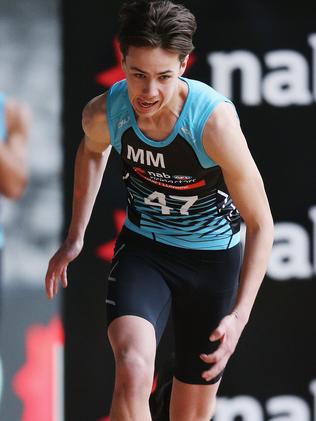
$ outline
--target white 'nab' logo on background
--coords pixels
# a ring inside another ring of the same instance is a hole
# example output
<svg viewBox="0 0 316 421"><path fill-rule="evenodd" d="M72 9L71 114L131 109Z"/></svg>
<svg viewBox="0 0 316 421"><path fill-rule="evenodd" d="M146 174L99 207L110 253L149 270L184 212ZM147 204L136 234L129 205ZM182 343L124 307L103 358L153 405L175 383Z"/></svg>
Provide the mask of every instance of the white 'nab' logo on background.
<svg viewBox="0 0 316 421"><path fill-rule="evenodd" d="M310 70L308 60L299 52L288 49L283 49L267 52L263 57L264 65L270 70L267 74L263 75L263 67L258 57L252 52L245 50L238 50L230 52L215 52L208 55L207 60L211 68L211 80L210 84L217 90L231 99L233 95L233 72L239 69L241 76L240 99L241 103L249 106L260 105L264 100L268 103L275 106L308 105L316 101L316 34L310 34L307 39L309 45L312 49L312 65ZM313 88L310 88L310 80L312 80ZM309 76L312 71L312 77Z"/></svg>

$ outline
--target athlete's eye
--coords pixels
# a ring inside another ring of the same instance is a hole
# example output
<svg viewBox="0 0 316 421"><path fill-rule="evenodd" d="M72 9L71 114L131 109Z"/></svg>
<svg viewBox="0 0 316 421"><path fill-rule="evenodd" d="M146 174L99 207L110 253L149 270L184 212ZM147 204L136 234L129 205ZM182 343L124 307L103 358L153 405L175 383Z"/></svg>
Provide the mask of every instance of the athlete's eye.
<svg viewBox="0 0 316 421"><path fill-rule="evenodd" d="M161 80L166 80L172 77L169 75L162 75L158 78Z"/></svg>
<svg viewBox="0 0 316 421"><path fill-rule="evenodd" d="M134 76L135 77L139 79L141 79L145 78L145 75L141 73L135 73Z"/></svg>

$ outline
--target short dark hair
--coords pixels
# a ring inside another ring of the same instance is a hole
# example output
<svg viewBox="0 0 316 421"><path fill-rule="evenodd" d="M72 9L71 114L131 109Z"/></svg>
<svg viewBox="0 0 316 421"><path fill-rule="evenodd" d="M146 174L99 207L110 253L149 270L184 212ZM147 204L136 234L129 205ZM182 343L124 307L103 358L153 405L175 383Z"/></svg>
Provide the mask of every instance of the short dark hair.
<svg viewBox="0 0 316 421"><path fill-rule="evenodd" d="M125 58L128 52L129 46L142 47L158 47L178 53L180 62L182 62L186 56L192 52L194 48L192 38L196 30L196 21L194 16L187 8L180 4L176 4L168 0L132 0L123 4L119 14L120 27L118 36L123 57Z"/></svg>

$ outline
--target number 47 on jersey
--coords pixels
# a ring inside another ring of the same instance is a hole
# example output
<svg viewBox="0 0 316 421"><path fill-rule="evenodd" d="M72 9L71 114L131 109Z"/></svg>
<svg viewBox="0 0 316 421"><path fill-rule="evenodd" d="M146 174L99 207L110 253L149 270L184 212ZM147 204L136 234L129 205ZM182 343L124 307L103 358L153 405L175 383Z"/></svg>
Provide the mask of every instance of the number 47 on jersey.
<svg viewBox="0 0 316 421"><path fill-rule="evenodd" d="M167 205L166 200L166 195L160 192L155 191L151 194L148 197L144 198L144 203L148 205L160 207L162 215L170 215L172 210L175 209ZM181 215L189 215L189 210L192 205L198 200L198 196L180 196L168 195L168 199L169 198L185 203L179 209Z"/></svg>

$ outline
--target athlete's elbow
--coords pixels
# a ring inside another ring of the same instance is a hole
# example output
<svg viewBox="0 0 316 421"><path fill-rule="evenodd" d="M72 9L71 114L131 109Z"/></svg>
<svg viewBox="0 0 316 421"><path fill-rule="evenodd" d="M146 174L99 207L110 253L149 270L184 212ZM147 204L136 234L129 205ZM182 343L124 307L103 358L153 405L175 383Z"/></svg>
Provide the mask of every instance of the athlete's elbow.
<svg viewBox="0 0 316 421"><path fill-rule="evenodd" d="M270 212L267 212L256 218L251 218L250 220L246 221L245 221L247 229L247 233L252 235L257 236L265 237L267 242L271 243L272 244L274 236L274 225L272 216Z"/></svg>

